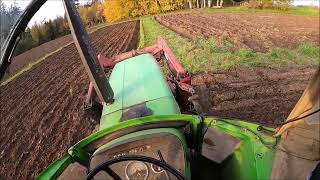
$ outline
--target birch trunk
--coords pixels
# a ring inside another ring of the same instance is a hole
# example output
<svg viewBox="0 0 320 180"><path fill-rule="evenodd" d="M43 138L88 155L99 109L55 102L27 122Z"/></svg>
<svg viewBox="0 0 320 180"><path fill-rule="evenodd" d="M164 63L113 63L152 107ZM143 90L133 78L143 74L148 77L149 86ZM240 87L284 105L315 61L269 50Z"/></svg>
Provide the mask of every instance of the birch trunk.
<svg viewBox="0 0 320 180"><path fill-rule="evenodd" d="M211 5L211 1L213 0L208 0L208 6L210 9Z"/></svg>
<svg viewBox="0 0 320 180"><path fill-rule="evenodd" d="M223 0L220 0L220 6L221 8L223 4Z"/></svg>
<svg viewBox="0 0 320 180"><path fill-rule="evenodd" d="M188 0L189 8L192 9L193 8L192 5L192 0Z"/></svg>

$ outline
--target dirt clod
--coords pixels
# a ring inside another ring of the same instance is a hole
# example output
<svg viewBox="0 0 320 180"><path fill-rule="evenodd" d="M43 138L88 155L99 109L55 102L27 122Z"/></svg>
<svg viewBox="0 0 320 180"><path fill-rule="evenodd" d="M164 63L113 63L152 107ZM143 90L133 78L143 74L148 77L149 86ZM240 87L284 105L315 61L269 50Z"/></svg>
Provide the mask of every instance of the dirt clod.
<svg viewBox="0 0 320 180"><path fill-rule="evenodd" d="M211 101L211 108L208 114L219 117L240 119L255 122L272 127L284 121L302 94L317 67L306 66L304 67L270 68L266 69L258 68L241 68L237 70L226 72L206 74L198 74L193 77L193 83L196 87L205 85L210 93Z"/></svg>

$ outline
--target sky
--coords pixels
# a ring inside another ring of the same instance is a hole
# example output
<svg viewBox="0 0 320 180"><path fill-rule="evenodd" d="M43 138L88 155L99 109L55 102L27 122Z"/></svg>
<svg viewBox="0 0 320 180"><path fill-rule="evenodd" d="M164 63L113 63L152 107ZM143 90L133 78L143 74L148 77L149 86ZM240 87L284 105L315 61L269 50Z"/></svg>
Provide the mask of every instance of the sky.
<svg viewBox="0 0 320 180"><path fill-rule="evenodd" d="M291 4L295 6L318 6L319 8L320 4L320 1L318 0L292 0Z"/></svg>
<svg viewBox="0 0 320 180"><path fill-rule="evenodd" d="M35 22L40 23L45 20L54 19L58 16L63 16L64 14L64 8L62 0L48 0L40 9L34 16L29 23L28 26L32 26ZM16 0L17 4L24 10L28 5L31 1L32 0ZM5 4L6 7L8 7L15 2L13 1L15 0L0 0L1 1ZM80 3L83 4L87 2L89 0L80 0Z"/></svg>

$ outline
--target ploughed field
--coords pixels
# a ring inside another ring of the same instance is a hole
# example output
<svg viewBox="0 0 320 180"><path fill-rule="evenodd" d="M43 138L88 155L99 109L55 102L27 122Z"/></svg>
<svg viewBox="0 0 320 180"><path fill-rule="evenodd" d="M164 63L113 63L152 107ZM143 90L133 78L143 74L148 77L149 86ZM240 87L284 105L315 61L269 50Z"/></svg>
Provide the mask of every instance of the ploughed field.
<svg viewBox="0 0 320 180"><path fill-rule="evenodd" d="M90 134L94 130L96 123L82 110L82 106L89 82L89 79L81 62L75 45L71 44L49 57L26 73L7 85L0 87L0 99L1 99L0 114L0 179L32 179L41 172L44 168L67 152L67 149L83 138ZM139 21L133 21L114 25L103 28L95 32L90 35L93 46L97 53L107 54L108 57L136 48L137 46L139 31Z"/></svg>
<svg viewBox="0 0 320 180"><path fill-rule="evenodd" d="M266 52L271 48L276 47L293 48L305 41L308 41L318 45L320 44L319 25L319 17L309 17L293 15L286 15L255 13L216 13L212 14L188 13L172 13L174 14L159 15L155 18L163 25L190 39L194 39L201 36L206 38L212 36L221 42L223 40L230 40L240 48L249 48L256 52Z"/></svg>
<svg viewBox="0 0 320 180"><path fill-rule="evenodd" d="M10 67L7 70L4 79L5 79L17 73L23 68L29 64L34 62L48 54L49 54L69 43L73 40L71 35L65 35L65 36L57 38L57 39L47 42L37 47L31 49L19 55L15 56L12 60Z"/></svg>
<svg viewBox="0 0 320 180"><path fill-rule="evenodd" d="M241 119L257 122L266 125L275 127L280 123L284 121L302 94L304 89L318 67L318 65L304 65L279 68L255 68L243 67L229 72L201 73L193 76L193 83L197 89L206 89L203 101L210 108L206 108L209 114L221 117ZM310 42L318 46L320 45L319 24L319 17L314 17L265 13L214 13L210 14L198 13L170 13L172 14L157 15L156 20L161 24L183 36L192 40L200 37L207 38L213 37L220 42L227 40L235 44L237 48L249 48L255 52L267 52L272 48L294 48L304 42Z"/></svg>
<svg viewBox="0 0 320 180"><path fill-rule="evenodd" d="M8 84L0 87L0 98L2 103L0 109L0 179L32 179L51 163L66 153L68 148L94 131L96 124L81 108L88 88L89 80L74 44L72 44L53 54L24 74ZM288 115L317 67L308 65L301 67L267 68L252 68L244 67L228 72L212 72L195 74L192 81L197 90L204 88L208 94L204 94L208 107L208 113L221 117L234 118L258 122L266 125L275 126ZM264 52L273 47L283 47L292 48L304 41L311 41L319 46L319 27L318 18L294 16L283 16L267 14L240 14L218 13L209 15L201 14L178 14L157 15L159 22L180 34L191 39L201 36L209 37L213 36L220 41L228 39L234 42L239 48L244 47L250 48L254 51ZM105 27L91 34L92 43L97 53L103 53L109 57L136 48L138 43L139 21L133 21ZM21 59L12 64L19 69L34 60L40 57L36 52L43 52L40 46L16 57ZM66 44L71 40L66 36L57 43ZM46 45L53 50L59 46L54 45L50 46L50 42ZM12 67L12 75L17 71ZM31 60L22 59L27 57Z"/></svg>
<svg viewBox="0 0 320 180"><path fill-rule="evenodd" d="M313 76L317 67L311 66L305 66L301 67L266 68L251 67L241 68L228 72L214 73L202 73L193 76L192 82L196 89L206 89L203 100L207 104L208 110L208 114L219 117L244 120L254 122L271 127L277 127L285 120L299 99L307 85Z"/></svg>

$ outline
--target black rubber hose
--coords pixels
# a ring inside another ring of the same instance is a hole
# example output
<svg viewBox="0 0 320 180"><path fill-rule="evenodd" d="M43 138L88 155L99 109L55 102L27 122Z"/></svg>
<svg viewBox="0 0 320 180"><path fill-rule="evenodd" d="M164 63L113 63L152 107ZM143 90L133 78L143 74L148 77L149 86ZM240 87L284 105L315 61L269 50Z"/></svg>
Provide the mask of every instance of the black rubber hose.
<svg viewBox="0 0 320 180"><path fill-rule="evenodd" d="M156 159L149 157L138 155L125 155L116 158L110 159L104 162L96 167L87 175L86 180L90 180L99 172L107 167L111 166L113 164L124 161L139 161L151 163L161 167L162 168L166 170L172 174L180 180L185 180L185 178L183 174L173 168L173 167L166 163L157 159Z"/></svg>
<svg viewBox="0 0 320 180"><path fill-rule="evenodd" d="M315 111L307 114L301 117L297 117L287 120L287 121L280 124L282 126L289 123L300 120L304 118L308 117L320 111L320 109L319 109Z"/></svg>
<svg viewBox="0 0 320 180"><path fill-rule="evenodd" d="M113 171L110 167L105 167L104 171L108 174L115 180L121 180L120 176Z"/></svg>

